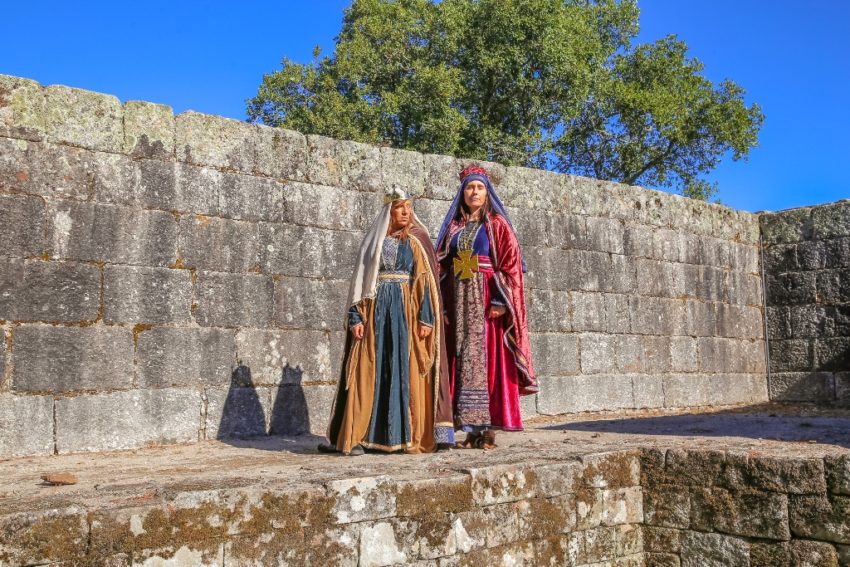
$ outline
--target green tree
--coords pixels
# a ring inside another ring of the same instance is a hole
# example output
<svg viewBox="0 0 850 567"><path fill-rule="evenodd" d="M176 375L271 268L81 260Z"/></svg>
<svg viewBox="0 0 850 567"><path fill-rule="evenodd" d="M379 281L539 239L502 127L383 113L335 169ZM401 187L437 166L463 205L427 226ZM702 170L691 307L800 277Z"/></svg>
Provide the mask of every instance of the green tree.
<svg viewBox="0 0 850 567"><path fill-rule="evenodd" d="M671 188L696 198L708 198L716 189L702 178L726 155L744 159L756 144L763 117L758 105L745 105L743 88L728 80L716 86L702 75L702 63L687 57L687 45L671 36L649 45L631 45L638 31L639 12L635 0L355 0L346 11L333 56L322 56L317 47L313 63L302 64L284 58L281 69L265 76L256 96L248 101L248 119L305 132L420 151L550 169L628 183Z"/></svg>

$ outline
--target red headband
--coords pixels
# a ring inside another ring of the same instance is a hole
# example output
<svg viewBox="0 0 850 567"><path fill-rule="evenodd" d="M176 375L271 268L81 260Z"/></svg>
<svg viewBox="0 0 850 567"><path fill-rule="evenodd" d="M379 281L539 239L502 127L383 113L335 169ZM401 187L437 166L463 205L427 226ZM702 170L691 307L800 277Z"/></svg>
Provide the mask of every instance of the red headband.
<svg viewBox="0 0 850 567"><path fill-rule="evenodd" d="M467 176L475 174L482 175L488 179L489 179L489 175L485 169L479 166L475 165L470 165L463 169L459 175L460 180L463 181Z"/></svg>

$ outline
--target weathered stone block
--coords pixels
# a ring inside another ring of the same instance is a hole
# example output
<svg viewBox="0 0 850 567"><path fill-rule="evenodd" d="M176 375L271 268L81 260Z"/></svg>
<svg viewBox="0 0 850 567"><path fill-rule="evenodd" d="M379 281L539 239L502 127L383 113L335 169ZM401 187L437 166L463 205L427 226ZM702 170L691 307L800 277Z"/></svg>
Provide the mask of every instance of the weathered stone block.
<svg viewBox="0 0 850 567"><path fill-rule="evenodd" d="M258 135L256 126L239 121L218 116L203 114L192 111L188 111L175 116L176 140L176 155L178 160L198 165L204 165L247 172L252 172L254 164L254 156Z"/></svg>
<svg viewBox="0 0 850 567"><path fill-rule="evenodd" d="M820 240L846 236L850 235L850 204L844 201L811 208L812 213L813 239Z"/></svg>
<svg viewBox="0 0 850 567"><path fill-rule="evenodd" d="M777 273L798 271L800 268L797 257L797 252L798 244L777 244L765 243L763 252L764 254L765 270L770 273ZM809 243L800 243L804 245Z"/></svg>
<svg viewBox="0 0 850 567"><path fill-rule="evenodd" d="M681 549L681 531L676 529L643 525L643 536L644 548L647 552L664 553L679 553Z"/></svg>
<svg viewBox="0 0 850 567"><path fill-rule="evenodd" d="M630 487L610 490L603 490L603 502L602 525L607 526L620 526L626 524L635 524L643 522L644 517L643 506L643 496L641 487Z"/></svg>
<svg viewBox="0 0 850 567"><path fill-rule="evenodd" d="M794 457L795 458L770 457L764 456L748 458L747 475L747 482L756 488L776 492L784 492L790 494L813 494L826 492L827 488L824 463L823 459Z"/></svg>
<svg viewBox="0 0 850 567"><path fill-rule="evenodd" d="M0 457L5 458L19 456L44 455L53 454L53 396L28 396L0 395Z"/></svg>
<svg viewBox="0 0 850 567"><path fill-rule="evenodd" d="M642 339L644 351L643 358L644 367L646 372L652 374L662 374L671 371L671 337L639 337Z"/></svg>
<svg viewBox="0 0 850 567"><path fill-rule="evenodd" d="M686 332L688 326L686 305L693 303L680 300L645 297L630 297L630 316L632 329L638 334L670 336L675 335L694 334Z"/></svg>
<svg viewBox="0 0 850 567"><path fill-rule="evenodd" d="M813 225L811 215L811 208L800 208L773 214L766 214L760 215L759 220L764 241L770 243L791 243L810 239L813 233Z"/></svg>
<svg viewBox="0 0 850 567"><path fill-rule="evenodd" d="M301 275L308 277L326 277L339 278L349 277L353 271L363 236L362 233L331 230L309 227L303 229L303 235L301 243Z"/></svg>
<svg viewBox="0 0 850 567"><path fill-rule="evenodd" d="M27 565L70 562L85 557L88 545L88 526L87 511L80 505L69 505L62 503L53 508L5 515L0 520L0 531L3 535L0 545L3 545L3 566L12 565Z"/></svg>
<svg viewBox="0 0 850 567"><path fill-rule="evenodd" d="M572 184L572 179L554 172L536 169L517 167L509 167L505 169L503 179L499 181L497 169L485 164L485 168L491 175L491 179L497 187L497 191L505 204L512 207L557 210L568 210L570 203L569 188Z"/></svg>
<svg viewBox="0 0 850 567"><path fill-rule="evenodd" d="M451 156L430 154L424 154L425 195L430 198L446 201L453 199L457 192L460 184L459 177L462 167L457 159Z"/></svg>
<svg viewBox="0 0 850 567"><path fill-rule="evenodd" d="M333 329L344 324L347 309L346 302L348 282L341 280L315 280L303 278L281 277L275 284L275 297L274 320L276 325L286 328L313 329Z"/></svg>
<svg viewBox="0 0 850 567"><path fill-rule="evenodd" d="M825 458L827 480L830 492L838 494L850 496L850 456L844 455L832 455Z"/></svg>
<svg viewBox="0 0 850 567"><path fill-rule="evenodd" d="M122 264L167 267L174 263L176 256L177 222L172 214L161 211L149 211L111 205L62 201L54 205L52 213L52 239L51 256L55 259L64 259Z"/></svg>
<svg viewBox="0 0 850 567"><path fill-rule="evenodd" d="M526 298L528 313L528 323L530 332L561 332L571 330L569 307L570 296L568 292L533 289L526 289Z"/></svg>
<svg viewBox="0 0 850 567"><path fill-rule="evenodd" d="M57 399L56 404L56 445L59 453L121 449L138 447L146 445L197 442L200 420L201 399L198 391L177 389L159 390L137 390Z"/></svg>
<svg viewBox="0 0 850 567"><path fill-rule="evenodd" d="M384 191L397 187L403 189L415 197L425 195L425 165L422 153L387 147L380 147L381 169L381 184Z"/></svg>
<svg viewBox="0 0 850 567"><path fill-rule="evenodd" d="M813 341L806 339L794 339L790 340L773 340L768 343L770 350L770 366L772 372L779 372L810 371L814 368L813 345Z"/></svg>
<svg viewBox="0 0 850 567"><path fill-rule="evenodd" d="M274 128L262 125L256 125L257 131L256 159L254 172L263 175L289 181L307 181L307 140L304 135L296 131L280 128Z"/></svg>
<svg viewBox="0 0 850 567"><path fill-rule="evenodd" d="M615 351L616 369L618 372L626 374L643 372L645 367L644 354L644 338L638 335L615 335L616 344Z"/></svg>
<svg viewBox="0 0 850 567"><path fill-rule="evenodd" d="M300 330L274 331L244 329L237 332L236 338L237 354L240 364L250 368L255 384L276 385L284 383L307 383L319 381L332 381L338 378L331 373L335 365L332 356L328 331L304 331Z"/></svg>
<svg viewBox="0 0 850 567"><path fill-rule="evenodd" d="M662 376L656 375L635 374L631 376L634 401L634 408L657 408L664 407L665 402Z"/></svg>
<svg viewBox="0 0 850 567"><path fill-rule="evenodd" d="M685 311L685 332L680 334L690 335L696 337L707 337L716 336L717 323L717 319L716 309L717 303L692 300L687 300L684 307Z"/></svg>
<svg viewBox="0 0 850 567"><path fill-rule="evenodd" d="M670 337L670 360L671 370L675 372L694 372L698 370L698 344L697 339L690 337Z"/></svg>
<svg viewBox="0 0 850 567"><path fill-rule="evenodd" d="M364 204L356 192L328 186L313 185L302 183L289 183L284 188L284 221L299 225L342 230L350 230L359 228L363 222L371 223L374 214L379 209L380 199L374 195L374 206L369 207L364 216Z"/></svg>
<svg viewBox="0 0 850 567"><path fill-rule="evenodd" d="M628 408L634 407L631 377L622 375L607 375L598 374L589 376L553 377L543 376L539 378L541 391L538 397L538 413L545 415L556 415L564 413L572 413L584 411L597 411L605 409Z"/></svg>
<svg viewBox="0 0 850 567"><path fill-rule="evenodd" d="M45 237L45 221L46 213L44 201L36 197L21 195L0 195L0 240L3 244L0 255L5 256L23 258L43 255L47 246L47 241Z"/></svg>
<svg viewBox="0 0 850 567"><path fill-rule="evenodd" d="M90 198L93 192L92 181L93 156L91 152L79 148L4 138L0 138L0 188L16 193L85 200Z"/></svg>
<svg viewBox="0 0 850 567"><path fill-rule="evenodd" d="M343 141L316 135L308 135L307 140L308 151L307 164L307 180L312 183L329 186L348 188L363 191L378 191L382 188L380 148L362 143Z"/></svg>
<svg viewBox="0 0 850 567"><path fill-rule="evenodd" d="M122 389L131 387L133 380L133 337L130 329L118 327L60 327L37 325L25 325L14 329L12 359L14 367L12 379L12 389L20 391L60 392L82 390Z"/></svg>
<svg viewBox="0 0 850 567"><path fill-rule="evenodd" d="M330 495L337 497L332 514L335 518L337 524L375 520L396 516L396 502L397 486L388 476L372 476L374 477L350 478L330 482L327 486Z"/></svg>
<svg viewBox="0 0 850 567"><path fill-rule="evenodd" d="M100 305L100 290L101 270L96 266L71 262L50 262L38 260L10 260L0 259L0 320L19 321L72 322L92 321L97 318Z"/></svg>
<svg viewBox="0 0 850 567"><path fill-rule="evenodd" d="M825 270L817 272L817 295L820 302L829 304L850 302L850 274L846 268L841 268L832 270Z"/></svg>
<svg viewBox="0 0 850 567"><path fill-rule="evenodd" d="M838 268L850 266L850 238L844 237L830 240L824 243L825 247L825 258L823 267L828 268Z"/></svg>
<svg viewBox="0 0 850 567"><path fill-rule="evenodd" d="M123 119L123 109L119 100L114 96L58 85L54 85L44 88L45 106L45 118L48 141L115 153L121 153L124 142Z"/></svg>
<svg viewBox="0 0 850 567"><path fill-rule="evenodd" d="M767 301L772 305L791 305L815 303L817 297L816 274L811 272L793 272L782 274L768 274L766 278L766 285Z"/></svg>
<svg viewBox="0 0 850 567"><path fill-rule="evenodd" d="M243 220L250 220L283 221L286 215L284 201L285 185L274 179L234 173L222 173L220 179L221 184L218 189L218 211L221 216Z"/></svg>
<svg viewBox="0 0 850 567"><path fill-rule="evenodd" d="M272 409L271 402L273 388L257 387L251 386L250 377L237 369L232 376L229 388L225 387L206 388L204 394L205 411L203 415L204 430L203 434L205 439L239 439L267 435Z"/></svg>
<svg viewBox="0 0 850 567"><path fill-rule="evenodd" d="M704 488L694 490L691 494L691 528L707 532L719 532L736 535L778 540L788 540L792 537L788 527L788 499L787 495L768 492L744 491L732 492L719 488Z"/></svg>
<svg viewBox="0 0 850 567"><path fill-rule="evenodd" d="M533 333L531 336L532 348L535 358L535 370L541 374L549 376L561 376L579 373L578 340L576 336L559 333Z"/></svg>
<svg viewBox="0 0 850 567"><path fill-rule="evenodd" d="M744 339L762 339L764 332L763 318L761 310L756 307L748 307L715 302L716 336Z"/></svg>
<svg viewBox="0 0 850 567"><path fill-rule="evenodd" d="M850 543L850 497L841 495L806 495L802 496L792 495L789 500L790 529L795 536L830 542L845 544Z"/></svg>
<svg viewBox="0 0 850 567"><path fill-rule="evenodd" d="M603 218L595 217L588 217L586 221L587 239L588 247L592 250L617 254L625 254L625 227L623 222L618 219Z"/></svg>
<svg viewBox="0 0 850 567"><path fill-rule="evenodd" d="M790 545L791 549L793 565L803 567L839 567L839 555L835 547L827 543L804 540L793 540Z"/></svg>
<svg viewBox="0 0 850 567"><path fill-rule="evenodd" d="M827 267L828 254L826 242L818 240L819 241L806 241L796 244L796 258L798 266L795 268L788 266L783 266L789 269L779 269L775 267L769 269L767 273L773 273L789 271L803 271L818 270Z"/></svg>
<svg viewBox="0 0 850 567"><path fill-rule="evenodd" d="M742 539L721 534L686 531L683 536L681 559L681 567L726 567L732 565L749 565L749 543Z"/></svg>
<svg viewBox="0 0 850 567"><path fill-rule="evenodd" d="M135 157L165 159L173 158L175 149L175 128L173 112L171 107L164 105L141 101L129 101L124 104L124 140L123 151Z"/></svg>
<svg viewBox="0 0 850 567"><path fill-rule="evenodd" d="M9 75L0 75L0 136L28 140L42 140L46 129L44 110L44 96L41 86L34 81Z"/></svg>
<svg viewBox="0 0 850 567"><path fill-rule="evenodd" d="M817 339L815 342L815 369L827 371L847 371L850 367L850 337L837 337L833 338Z"/></svg>
<svg viewBox="0 0 850 567"><path fill-rule="evenodd" d="M637 293L641 295L660 297L677 297L677 288L676 275L673 269L673 265L667 262L650 259L639 259L636 261L637 277Z"/></svg>
<svg viewBox="0 0 850 567"><path fill-rule="evenodd" d="M586 530L577 534L582 541L582 547L577 559L577 564L597 564L610 561L612 565L616 548L616 530L608 527L601 527Z"/></svg>
<svg viewBox="0 0 850 567"><path fill-rule="evenodd" d="M263 272L277 275L298 276L309 266L302 260L306 228L282 223L260 223L258 229L258 254ZM312 266L308 268L312 271L322 271L322 265ZM336 232L327 231L332 234L336 234Z"/></svg>
<svg viewBox="0 0 850 567"><path fill-rule="evenodd" d="M262 328L268 326L273 316L274 294L274 283L271 276L256 274L233 274L202 271L197 274L196 308L194 312L195 319L201 326L228 327L255 327Z"/></svg>
<svg viewBox="0 0 850 567"><path fill-rule="evenodd" d="M104 267L104 320L110 323L160 324L167 323L186 323L191 321L192 287L192 279L189 270L111 265Z"/></svg>
<svg viewBox="0 0 850 567"><path fill-rule="evenodd" d="M605 324L605 329L608 333L621 334L629 334L634 332L631 323L629 296L624 294L603 294L604 298Z"/></svg>
<svg viewBox="0 0 850 567"><path fill-rule="evenodd" d="M834 374L823 372L799 372L797 373L776 373L771 375L769 386L771 400L790 401L829 401L835 398Z"/></svg>
<svg viewBox="0 0 850 567"><path fill-rule="evenodd" d="M250 222L216 218L197 215L181 218L178 248L178 256L181 266L227 272L242 272L257 271L261 256L258 224Z"/></svg>
<svg viewBox="0 0 850 567"><path fill-rule="evenodd" d="M689 493L680 487L671 485L659 485L650 487L645 487L643 491L643 509L645 516L646 525L670 528L686 528L690 527L691 503Z"/></svg>
<svg viewBox="0 0 850 567"><path fill-rule="evenodd" d="M234 330L162 327L138 331L135 336L137 354L136 370L138 386L144 388L155 388L203 384L208 385L225 385L229 383L234 365L236 351Z"/></svg>
<svg viewBox="0 0 850 567"><path fill-rule="evenodd" d="M815 338L829 336L827 330L829 323L829 319L826 306L818 305L797 305L789 307L788 314L788 325L790 329L790 335L782 338L794 337L795 338Z"/></svg>
<svg viewBox="0 0 850 567"><path fill-rule="evenodd" d="M471 476L473 502L478 506L488 506L536 497L536 474L532 468L526 469L520 466L506 465L497 465L483 468L472 468L466 470Z"/></svg>
<svg viewBox="0 0 850 567"><path fill-rule="evenodd" d="M837 402L844 404L850 402L850 372L839 372L834 375L835 385L835 394Z"/></svg>
<svg viewBox="0 0 850 567"><path fill-rule="evenodd" d="M140 192L144 201L150 202L157 208L173 211L206 215L220 215L221 193L223 189L225 174L213 168L183 163L159 162L151 160L142 160L140 171Z"/></svg>
<svg viewBox="0 0 850 567"><path fill-rule="evenodd" d="M514 503L507 503L477 508L456 514L461 526L466 533L465 537L460 538L464 544L461 549L466 548L472 550L487 546L491 548L517 542L520 538L520 524L518 520L518 506Z"/></svg>

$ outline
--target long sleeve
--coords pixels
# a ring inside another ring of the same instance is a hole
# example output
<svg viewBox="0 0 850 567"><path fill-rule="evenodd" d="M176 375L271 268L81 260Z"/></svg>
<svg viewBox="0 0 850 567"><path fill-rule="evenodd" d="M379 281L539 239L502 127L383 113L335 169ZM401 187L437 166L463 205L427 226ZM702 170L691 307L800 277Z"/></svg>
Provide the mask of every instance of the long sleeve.
<svg viewBox="0 0 850 567"><path fill-rule="evenodd" d="M428 286L424 286L424 290L423 299L421 304L419 316L419 322L427 326L433 327L435 319L434 313L430 296L430 290Z"/></svg>
<svg viewBox="0 0 850 567"><path fill-rule="evenodd" d="M357 325L362 323L362 320L356 306L352 306L348 312L348 328L350 329Z"/></svg>

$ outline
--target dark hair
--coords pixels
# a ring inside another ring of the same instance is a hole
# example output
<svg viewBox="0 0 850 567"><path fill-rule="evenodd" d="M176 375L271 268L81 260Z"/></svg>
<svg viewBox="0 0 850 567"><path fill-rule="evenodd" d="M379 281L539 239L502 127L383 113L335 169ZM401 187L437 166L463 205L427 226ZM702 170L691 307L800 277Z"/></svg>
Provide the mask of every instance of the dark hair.
<svg viewBox="0 0 850 567"><path fill-rule="evenodd" d="M461 196L460 205L456 214L455 220L460 220L464 215L468 216L471 214L468 206L463 196ZM485 217L490 217L493 211L489 194L489 189L485 193L486 196L481 218L483 221ZM464 191L465 187L461 190Z"/></svg>

